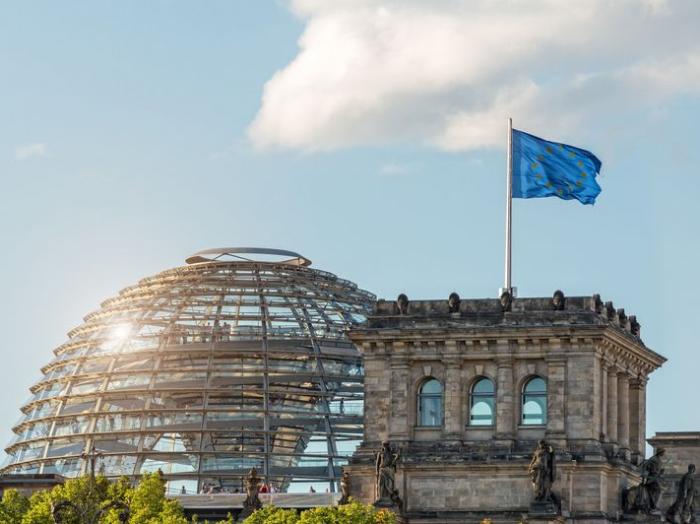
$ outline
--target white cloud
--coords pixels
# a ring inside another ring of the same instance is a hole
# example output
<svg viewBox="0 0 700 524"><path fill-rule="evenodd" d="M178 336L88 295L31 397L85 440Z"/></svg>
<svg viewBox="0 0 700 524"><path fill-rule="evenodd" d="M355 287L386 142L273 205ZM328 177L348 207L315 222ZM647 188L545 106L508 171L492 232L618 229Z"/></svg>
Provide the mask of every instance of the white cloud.
<svg viewBox="0 0 700 524"><path fill-rule="evenodd" d="M413 141L449 150L461 150L504 145L505 117L512 115L517 126L564 138L574 131L580 139L580 129L606 115L617 119L634 112L658 110L658 105L679 94L700 94L700 43L696 35L700 19L700 3L695 0L582 0L576 3L557 0L467 0L296 0L291 9L306 22L297 56L266 83L259 112L249 128L249 137L257 147L288 147L314 151L357 145Z"/></svg>
<svg viewBox="0 0 700 524"><path fill-rule="evenodd" d="M28 144L17 147L15 151L15 156L17 160L24 160L32 158L44 157L46 156L47 148L46 144L42 143L31 143L33 144Z"/></svg>

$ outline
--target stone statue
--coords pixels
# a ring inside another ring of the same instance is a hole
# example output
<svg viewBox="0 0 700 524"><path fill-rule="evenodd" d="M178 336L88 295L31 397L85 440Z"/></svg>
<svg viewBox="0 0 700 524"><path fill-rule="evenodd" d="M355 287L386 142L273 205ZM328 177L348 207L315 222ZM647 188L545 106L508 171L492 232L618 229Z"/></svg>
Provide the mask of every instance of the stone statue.
<svg viewBox="0 0 700 524"><path fill-rule="evenodd" d="M376 481L376 499L374 505L380 507L396 507L401 508L403 503L395 486L395 478L397 463L400 455L399 452L394 450L388 441L383 441L381 449L377 452L375 461Z"/></svg>
<svg viewBox="0 0 700 524"><path fill-rule="evenodd" d="M556 290L553 295L551 303L554 310L560 311L564 310L565 306L565 297L564 293L560 290Z"/></svg>
<svg viewBox="0 0 700 524"><path fill-rule="evenodd" d="M661 493L661 481L664 471L661 460L665 452L664 448L660 448L656 454L642 462L641 467L641 480L639 484L628 489L623 492L623 510L629 513L633 512L650 514L658 512L657 504Z"/></svg>
<svg viewBox="0 0 700 524"><path fill-rule="evenodd" d="M399 315L406 315L408 311L409 300L406 294L401 293L397 298L396 303L398 309Z"/></svg>
<svg viewBox="0 0 700 524"><path fill-rule="evenodd" d="M512 295L507 291L503 291L499 298L500 304L501 304L501 308L503 312L511 311L512 301Z"/></svg>
<svg viewBox="0 0 700 524"><path fill-rule="evenodd" d="M340 488L342 496L337 504L342 505L349 503L350 495L350 477L348 472L344 471L341 477L340 482Z"/></svg>
<svg viewBox="0 0 700 524"><path fill-rule="evenodd" d="M557 499L552 492L552 488L555 478L555 456L553 447L548 444L545 440L540 440L531 460L528 471L531 479L534 495L534 499L536 503L543 503L557 505Z"/></svg>
<svg viewBox="0 0 700 524"><path fill-rule="evenodd" d="M682 477L680 481L676 498L674 503L667 511L665 516L667 521L674 524L689 524L695 522L694 498L696 494L695 487L695 464L689 464L687 473Z"/></svg>
<svg viewBox="0 0 700 524"><path fill-rule="evenodd" d="M252 468L245 480L245 484L246 498L243 503L243 509L241 513L241 520L259 509L263 507L258 495L260 488L261 480L258 476L255 468Z"/></svg>
<svg viewBox="0 0 700 524"><path fill-rule="evenodd" d="M456 292L452 292L448 298L448 307L450 313L455 313L459 312L461 300L459 295Z"/></svg>

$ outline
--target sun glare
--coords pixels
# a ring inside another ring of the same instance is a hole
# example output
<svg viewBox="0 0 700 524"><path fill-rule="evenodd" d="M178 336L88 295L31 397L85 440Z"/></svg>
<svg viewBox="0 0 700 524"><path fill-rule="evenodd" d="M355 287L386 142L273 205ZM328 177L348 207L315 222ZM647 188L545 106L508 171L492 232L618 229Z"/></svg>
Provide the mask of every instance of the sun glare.
<svg viewBox="0 0 700 524"><path fill-rule="evenodd" d="M115 339L124 340L131 334L132 326L128 324L120 324L113 327L111 331L111 337Z"/></svg>

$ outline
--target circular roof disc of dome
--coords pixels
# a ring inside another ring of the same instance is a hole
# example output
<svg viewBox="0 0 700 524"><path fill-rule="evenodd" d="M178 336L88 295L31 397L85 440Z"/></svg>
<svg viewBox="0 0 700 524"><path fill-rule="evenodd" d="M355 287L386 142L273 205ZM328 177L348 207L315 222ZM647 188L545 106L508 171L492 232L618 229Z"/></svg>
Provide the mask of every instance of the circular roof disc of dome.
<svg viewBox="0 0 700 524"><path fill-rule="evenodd" d="M310 266L312 262L298 253L286 250L265 248L243 247L225 247L223 248L215 248L199 251L186 259L186 264L193 264L213 262L257 262L279 264L283 264L295 266Z"/></svg>

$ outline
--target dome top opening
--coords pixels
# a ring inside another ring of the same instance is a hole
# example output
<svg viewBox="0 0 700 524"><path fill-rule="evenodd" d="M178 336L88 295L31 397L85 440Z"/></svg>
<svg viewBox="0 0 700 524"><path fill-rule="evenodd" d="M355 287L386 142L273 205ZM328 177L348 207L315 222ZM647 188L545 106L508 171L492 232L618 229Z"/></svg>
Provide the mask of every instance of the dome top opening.
<svg viewBox="0 0 700 524"><path fill-rule="evenodd" d="M186 259L186 264L193 264L213 262L249 262L279 264L283 264L295 266L309 266L313 263L304 256L292 251L267 248L245 247L225 247L223 248L215 248L199 251Z"/></svg>

